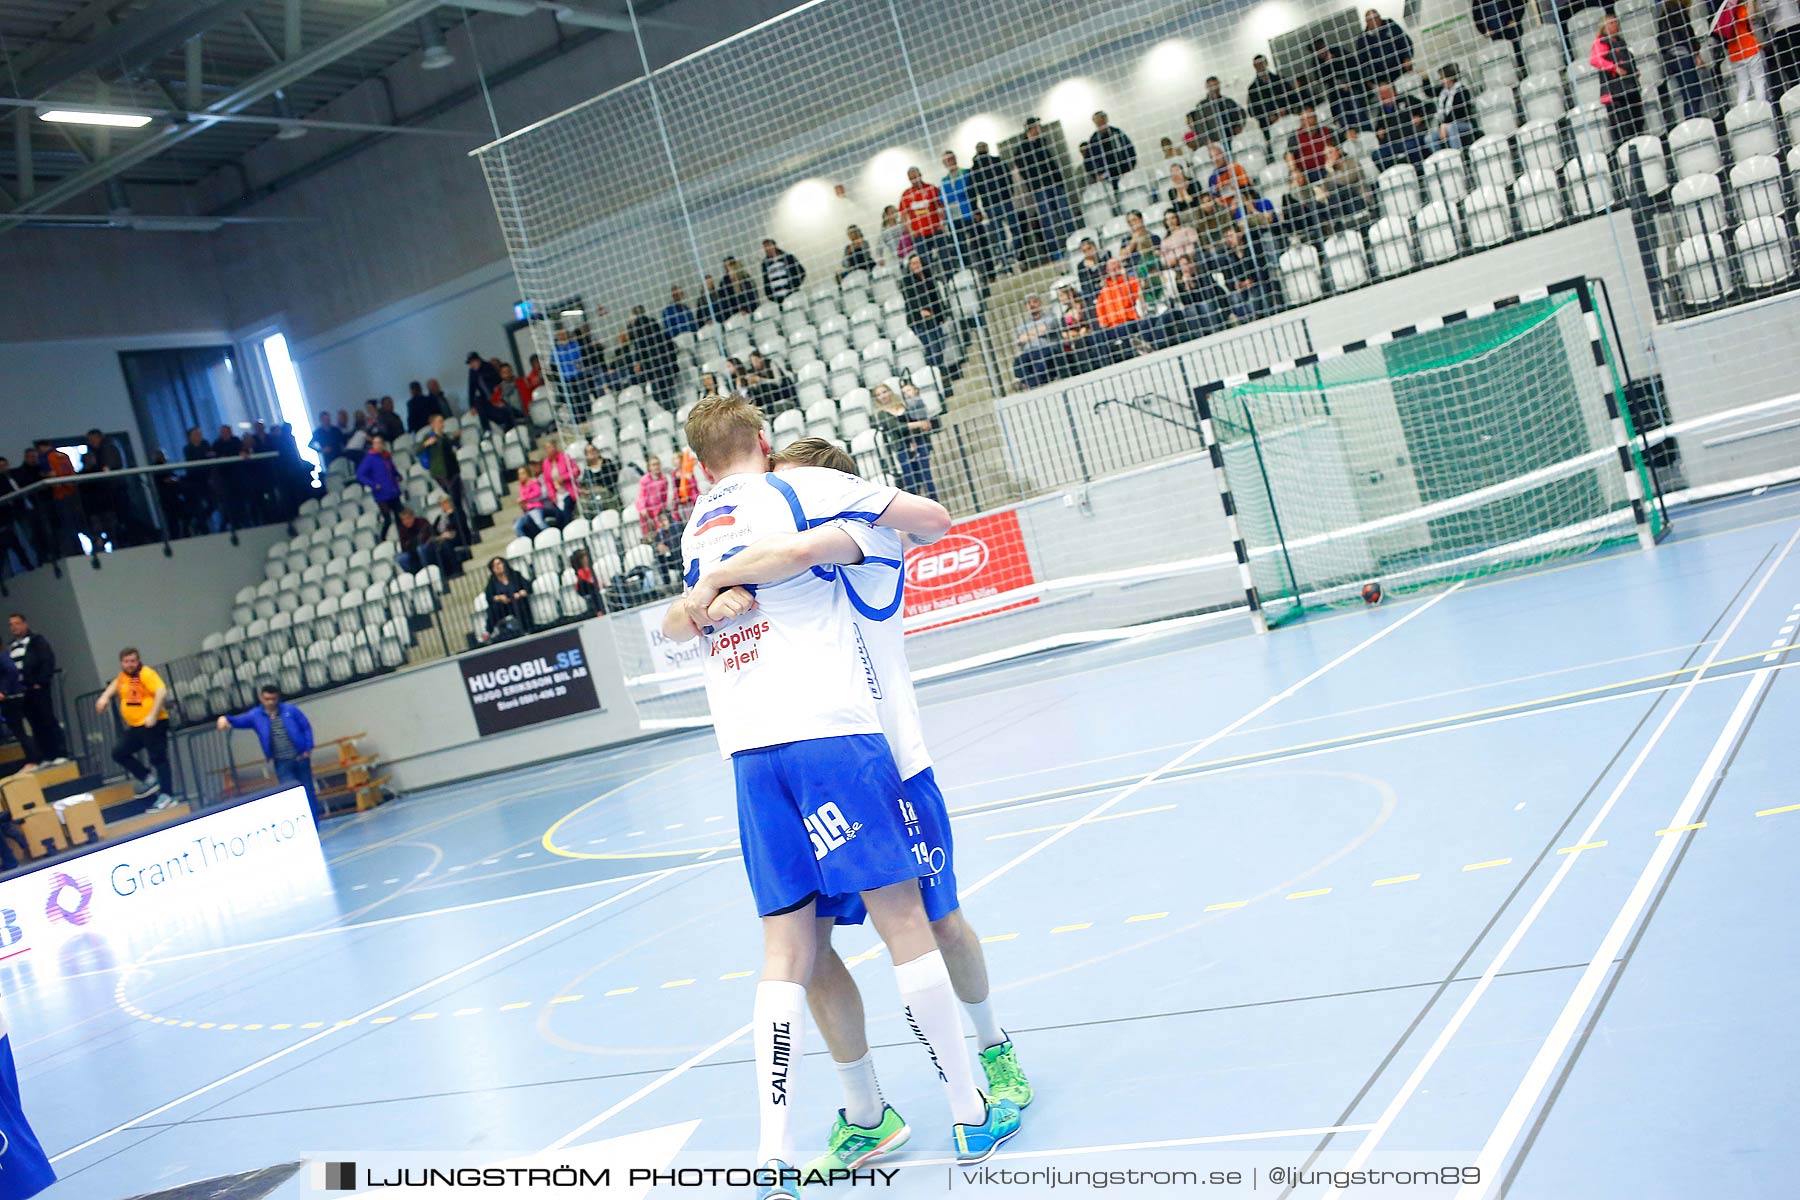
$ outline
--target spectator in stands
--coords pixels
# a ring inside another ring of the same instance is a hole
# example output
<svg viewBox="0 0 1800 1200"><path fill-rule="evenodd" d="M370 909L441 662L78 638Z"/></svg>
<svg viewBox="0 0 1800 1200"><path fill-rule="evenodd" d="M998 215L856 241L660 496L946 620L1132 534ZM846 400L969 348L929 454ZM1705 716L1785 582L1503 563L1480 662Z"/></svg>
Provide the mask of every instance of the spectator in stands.
<svg viewBox="0 0 1800 1200"><path fill-rule="evenodd" d="M1076 280L1082 299L1091 304L1096 297L1103 283L1110 254L1100 249L1091 238L1084 237L1079 245L1080 259L1076 267Z"/></svg>
<svg viewBox="0 0 1800 1200"><path fill-rule="evenodd" d="M48 489L50 500L47 513L53 527L53 535L60 555L82 553L78 535L82 522L81 500L76 484L52 484ZM67 478L77 474L76 468L70 457L47 439L38 439L35 446L46 478ZM229 427L222 427L222 431L229 434Z"/></svg>
<svg viewBox="0 0 1800 1200"><path fill-rule="evenodd" d="M1331 234L1330 188L1325 178L1308 182L1296 167L1290 169L1289 189L1283 200L1282 219L1289 233L1307 243L1320 244Z"/></svg>
<svg viewBox="0 0 1800 1200"><path fill-rule="evenodd" d="M860 228L855 225L849 225L846 230L847 240L836 277L840 284L845 276L855 271L872 271L877 264L872 248L865 240Z"/></svg>
<svg viewBox="0 0 1800 1200"><path fill-rule="evenodd" d="M781 249L773 238L764 238L762 244L764 257L761 267L765 294L770 302L778 305L790 295L800 290L807 276L804 267L794 255Z"/></svg>
<svg viewBox="0 0 1800 1200"><path fill-rule="evenodd" d="M1179 161L1184 160L1184 151L1168 136L1162 136L1159 142L1162 158L1165 163L1172 160ZM1191 136L1194 126L1194 115L1191 111L1188 115L1189 132Z"/></svg>
<svg viewBox="0 0 1800 1200"><path fill-rule="evenodd" d="M1619 145L1643 131L1643 100L1634 56L1626 44L1616 15L1608 11L1603 16L1589 51L1589 63L1599 72L1602 89L1600 100L1607 109L1614 145Z"/></svg>
<svg viewBox="0 0 1800 1200"><path fill-rule="evenodd" d="M1365 88L1391 82L1411 69L1414 52L1412 40L1399 23L1385 20L1376 9L1370 8L1364 14L1364 29L1357 39L1355 49L1356 64Z"/></svg>
<svg viewBox="0 0 1800 1200"><path fill-rule="evenodd" d="M615 505L619 471L618 465L607 458L602 450L597 446L590 444L587 449L580 482L583 494L602 507L611 507Z"/></svg>
<svg viewBox="0 0 1800 1200"><path fill-rule="evenodd" d="M680 407L678 352L674 341L658 322L648 317L642 306L636 306L628 328L632 369L636 378L648 391L652 399L667 411L673 413Z"/></svg>
<svg viewBox="0 0 1800 1200"><path fill-rule="evenodd" d="M1767 102L1767 73L1763 49L1754 28L1754 10L1750 3L1733 3L1729 1L1714 14L1711 30L1724 44L1726 56L1736 87L1735 104L1742 104L1751 99Z"/></svg>
<svg viewBox="0 0 1800 1200"><path fill-rule="evenodd" d="M432 405L432 411L441 412L448 416L454 415L454 411L438 379L431 378L426 381L426 394ZM540 384L542 377L541 368L538 373ZM533 355L534 366L537 361L537 356Z"/></svg>
<svg viewBox="0 0 1800 1200"><path fill-rule="evenodd" d="M977 208L983 216L985 231L991 242L991 252L997 265L1011 268L1017 265L1021 236L1020 214L1014 200L1014 184L1012 167L990 152L988 142L977 142L970 168L971 182Z"/></svg>
<svg viewBox="0 0 1800 1200"><path fill-rule="evenodd" d="M1040 295L1032 294L1026 297L1025 314L1017 326L1015 340L1016 352L1012 367L1014 376L1021 386L1028 388L1039 386L1061 376L1064 370L1062 345L1056 323L1044 310Z"/></svg>
<svg viewBox="0 0 1800 1200"><path fill-rule="evenodd" d="M897 480L902 489L936 499L930 465L930 436L935 423L921 401L909 403L884 383L876 386L871 393L875 404L874 425L880 433L887 472Z"/></svg>
<svg viewBox="0 0 1800 1200"><path fill-rule="evenodd" d="M330 463L344 453L345 438L343 432L333 423L329 411L322 410L309 443L310 447L318 454L321 467L328 467ZM190 446L198 436L198 429L190 431Z"/></svg>
<svg viewBox="0 0 1800 1200"><path fill-rule="evenodd" d="M1158 340L1165 345L1212 334L1226 328L1230 319L1229 299L1209 270L1200 266L1205 250L1196 255L1181 257L1174 271L1174 296L1179 305L1162 316Z"/></svg>
<svg viewBox="0 0 1800 1200"><path fill-rule="evenodd" d="M1217 143L1211 143L1207 151L1212 164L1212 169L1208 177L1207 188L1213 195L1229 205L1236 205L1238 195L1253 186L1249 174L1241 165L1230 159L1224 147Z"/></svg>
<svg viewBox="0 0 1800 1200"><path fill-rule="evenodd" d="M1512 43L1516 55L1523 32L1523 22L1525 11L1525 0L1473 0L1472 11L1475 24L1482 35L1491 40L1505 40Z"/></svg>
<svg viewBox="0 0 1800 1200"><path fill-rule="evenodd" d="M1235 224L1225 228L1221 245L1213 255L1211 268L1222 276L1226 284L1230 309L1240 322L1248 322L1266 315L1273 310L1269 290L1268 275L1259 257L1246 245L1242 231Z"/></svg>
<svg viewBox="0 0 1800 1200"><path fill-rule="evenodd" d="M587 388L587 364L581 341L577 341L572 331L566 328L558 328L554 334L552 354L556 380L565 393L570 396L586 393ZM495 385L484 390L470 392L470 409L478 415L485 429L494 417L491 408L494 387L498 387L498 373L496 373ZM470 383L472 388L480 387L480 383L472 371ZM510 428L510 423L502 424L502 428Z"/></svg>
<svg viewBox="0 0 1800 1200"><path fill-rule="evenodd" d="M908 326L921 342L928 364L934 368L944 369L947 346L946 320L949 314L943 295L922 255L915 253L909 257L900 281Z"/></svg>
<svg viewBox="0 0 1800 1200"><path fill-rule="evenodd" d="M1139 346L1136 340L1141 336L1144 313L1141 280L1127 269L1120 256L1108 260L1105 280L1095 301L1095 316L1101 331L1113 344L1113 356L1118 358L1129 357Z"/></svg>
<svg viewBox="0 0 1800 1200"><path fill-rule="evenodd" d="M945 236L947 219L942 193L938 187L924 180L918 166L908 168L908 186L900 198L900 205L912 243L911 254L923 257L929 267L938 268L944 265L947 259L953 264Z"/></svg>
<svg viewBox="0 0 1800 1200"><path fill-rule="evenodd" d="M477 351L471 350L465 360L468 370L466 398L471 409L479 409L481 400L491 396L500 383L500 372L496 366L483 359ZM555 356L557 364L565 377L578 378L581 374L579 362L579 345L575 346L569 351L567 364L562 346L573 342L565 331L558 330L557 339L558 349Z"/></svg>
<svg viewBox="0 0 1800 1200"><path fill-rule="evenodd" d="M903 255L910 250L911 238L905 226L900 220L900 211L897 205L888 205L883 208L881 229L878 235L879 261L882 265L891 264L898 266L904 261Z"/></svg>
<svg viewBox="0 0 1800 1200"><path fill-rule="evenodd" d="M123 544L122 504L124 499L120 486L112 482L93 482L85 485L80 493L86 516L85 528L97 553L102 547L102 543L110 540L116 545ZM85 433L86 451L83 456L79 474L91 477L122 470L124 466L123 458L118 448L97 428L91 428Z"/></svg>
<svg viewBox="0 0 1800 1200"><path fill-rule="evenodd" d="M585 548L579 548L570 555L568 560L569 570L574 574L576 594L585 602L589 616L598 615L602 610L601 584L593 567L589 551Z"/></svg>
<svg viewBox="0 0 1800 1200"><path fill-rule="evenodd" d="M66 761L66 741L53 696L53 685L58 669L55 653L48 639L34 632L23 614L14 613L9 616L10 643L6 653L24 681L22 694L7 697L17 703L7 708L7 721L16 733L28 727L32 738L23 744L31 766Z"/></svg>
<svg viewBox="0 0 1800 1200"><path fill-rule="evenodd" d="M532 624L529 599L531 590L530 582L521 575L515 575L505 557L495 556L489 562L490 577L486 584L484 593L487 599L486 624L487 640L491 641L518 636L531 630Z"/></svg>
<svg viewBox="0 0 1800 1200"><path fill-rule="evenodd" d="M674 493L673 516L678 527L684 525L696 504L700 494L698 484L699 469L697 459L691 450L685 447L679 452L675 465L672 469Z"/></svg>
<svg viewBox="0 0 1800 1200"><path fill-rule="evenodd" d="M496 426L507 431L525 420L528 408L524 393L510 363L502 363L497 370L498 382L483 404L476 405L478 417L485 427ZM582 394L583 389L578 388L574 394Z"/></svg>
<svg viewBox="0 0 1800 1200"><path fill-rule="evenodd" d="M1126 215L1128 229L1118 257L1123 261L1126 272L1136 276L1142 288L1140 303L1141 312L1146 315L1159 302L1161 295L1161 278L1160 237L1149 229L1140 211L1133 210Z"/></svg>
<svg viewBox="0 0 1800 1200"><path fill-rule="evenodd" d="M1682 112L1679 118L1671 116L1670 124L1702 115L1705 110L1705 87L1702 75L1703 61L1700 43L1694 29L1689 0L1662 0L1657 9L1657 43L1661 54L1665 77L1676 85L1665 93L1672 105L1678 95Z"/></svg>
<svg viewBox="0 0 1800 1200"><path fill-rule="evenodd" d="M1424 104L1409 94L1400 95L1391 83L1381 83L1377 90L1378 100L1369 115L1377 145L1371 156L1378 172L1403 161L1416 166L1426 158L1427 110Z"/></svg>
<svg viewBox="0 0 1800 1200"><path fill-rule="evenodd" d="M446 578L460 575L462 561L474 543L473 532L465 513L453 503L450 496L443 492L437 492L433 498L438 510L432 521L432 537L438 545L439 562Z"/></svg>
<svg viewBox="0 0 1800 1200"><path fill-rule="evenodd" d="M1082 149L1083 171L1090 182L1105 182L1116 198L1121 177L1135 169L1137 161L1137 152L1131 140L1123 131L1111 126L1106 111L1097 111L1091 115L1095 131L1084 144Z"/></svg>
<svg viewBox="0 0 1800 1200"><path fill-rule="evenodd" d="M1066 254L1066 241L1078 224L1069 197L1067 184L1059 158L1036 115L1025 119L1024 138L1014 145L1014 161L1037 214L1040 232L1050 259L1060 262Z"/></svg>
<svg viewBox="0 0 1800 1200"><path fill-rule="evenodd" d="M742 392L768 416L772 417L783 411L799 407L797 387L787 370L778 362L753 349L742 372L735 381Z"/></svg>
<svg viewBox="0 0 1800 1200"><path fill-rule="evenodd" d="M980 213L975 204L970 172L960 167L954 151L946 150L940 159L946 171L939 184L950 224L949 230L950 240L948 247L952 263L965 263L985 276L991 273L992 268Z"/></svg>
<svg viewBox="0 0 1800 1200"><path fill-rule="evenodd" d="M151 810L160 811L176 802L168 746L168 730L163 718L171 693L158 673L143 664L138 649L129 646L119 653L120 671L95 700L94 711L102 714L116 696L124 729L111 758L137 782L134 799L158 798ZM138 760L140 753L146 757L148 765Z"/></svg>
<svg viewBox="0 0 1800 1200"><path fill-rule="evenodd" d="M1369 210L1369 186L1360 163L1355 156L1344 153L1340 147L1334 145L1327 152L1327 169L1325 178L1327 214L1335 232L1359 226Z"/></svg>
<svg viewBox="0 0 1800 1200"><path fill-rule="evenodd" d="M1169 166L1170 182L1162 196L1172 209L1186 217L1199 207L1202 190L1189 178L1185 165L1177 160Z"/></svg>
<svg viewBox="0 0 1800 1200"><path fill-rule="evenodd" d="M535 393L544 383L544 373L540 356L534 353L527 358L529 368L525 375L518 378L517 384L521 398L523 410L528 413ZM447 415L451 415L447 407L444 410Z"/></svg>
<svg viewBox="0 0 1800 1200"><path fill-rule="evenodd" d="M693 311L685 302L682 288L677 283L670 286L670 302L661 312L660 316L663 329L672 338L688 333L696 333L700 324Z"/></svg>
<svg viewBox="0 0 1800 1200"><path fill-rule="evenodd" d="M425 392L421 381L409 381L409 394L406 404L406 413L405 432L416 433L428 427L433 410L433 402Z"/></svg>
<svg viewBox="0 0 1800 1200"><path fill-rule="evenodd" d="M1183 259L1192 259L1202 251L1198 236L1194 229L1182 223L1180 211L1171 207L1163 213L1164 231L1160 240L1159 256L1162 266L1171 270L1177 267Z"/></svg>
<svg viewBox="0 0 1800 1200"><path fill-rule="evenodd" d="M527 465L517 468L516 479L519 491L518 502L521 512L514 525L516 536L530 538L546 529L559 524L560 512L554 508L554 494L542 479Z"/></svg>
<svg viewBox="0 0 1800 1200"><path fill-rule="evenodd" d="M214 513L224 513L223 476L218 470L186 471L186 488L191 504L202 510L197 516L200 525L210 531L214 524ZM198 427L191 427L187 433L187 441L182 453L183 461L191 464L212 459L214 455L212 447ZM345 454L349 453L348 443L345 443Z"/></svg>
<svg viewBox="0 0 1800 1200"><path fill-rule="evenodd" d="M1355 58L1340 59L1325 38L1316 38L1313 44L1312 96L1315 104L1328 105L1337 128L1348 129L1360 126L1363 118L1364 98L1367 88Z"/></svg>
<svg viewBox="0 0 1800 1200"><path fill-rule="evenodd" d="M381 514L377 539L385 539L390 525L400 508L401 480L384 440L378 433L369 438L369 449L358 465L355 478L365 487Z"/></svg>
<svg viewBox="0 0 1800 1200"><path fill-rule="evenodd" d="M1205 82L1206 93L1187 117L1188 133L1185 140L1192 149L1215 142L1229 147L1242 130L1245 122L1244 109L1222 93L1220 79L1216 76L1208 76Z"/></svg>
<svg viewBox="0 0 1800 1200"><path fill-rule="evenodd" d="M747 315L752 314L758 303L756 286L746 271L735 257L727 256L723 261L724 275L719 291L724 321L740 313ZM768 279L768 249L774 243L765 241L765 279ZM804 281L804 268L799 271L799 280ZM794 259L794 265L798 267L798 261Z"/></svg>
<svg viewBox="0 0 1800 1200"><path fill-rule="evenodd" d="M646 459L645 473L638 483L636 506L641 531L645 541L649 541L655 530L658 517L669 512L673 501L671 476L663 470L663 464L658 456L652 455Z"/></svg>
<svg viewBox="0 0 1800 1200"><path fill-rule="evenodd" d="M443 413L434 411L431 415L427 429L419 442L420 455L437 488L444 492L459 512L463 511L466 503L458 453L461 435L447 431L447 422Z"/></svg>
<svg viewBox="0 0 1800 1200"><path fill-rule="evenodd" d="M392 396L382 396L379 401L376 420L383 437L391 443L407 432L405 423L396 410L395 402Z"/></svg>
<svg viewBox="0 0 1800 1200"><path fill-rule="evenodd" d="M575 518L579 510L579 485L580 469L572 457L561 447L553 446L543 459L541 470L548 505L561 509L558 524L565 524Z"/></svg>
<svg viewBox="0 0 1800 1200"><path fill-rule="evenodd" d="M409 505L401 509L396 526L398 545L396 562L400 569L409 574L417 573L428 566L438 566L441 575L445 570L438 558L438 550L432 525L420 517Z"/></svg>
<svg viewBox="0 0 1800 1200"><path fill-rule="evenodd" d="M658 515L656 528L650 543L664 587L678 586L683 576L683 556L681 546L683 530L670 511Z"/></svg>
<svg viewBox="0 0 1800 1200"><path fill-rule="evenodd" d="M1060 298L1063 311L1061 332L1063 342L1064 358L1074 373L1082 373L1107 365L1111 360L1111 342L1101 336L1094 322L1089 302L1081 296L1073 284L1064 284L1061 289Z"/></svg>
<svg viewBox="0 0 1800 1200"><path fill-rule="evenodd" d="M269 682L260 688L258 705L237 716L220 715L215 722L217 730L225 732L234 728L253 730L277 780L288 785L302 787L315 818L327 815L317 795L310 758L314 745L314 734L309 721L299 708L283 701L278 686Z"/></svg>
<svg viewBox="0 0 1800 1200"><path fill-rule="evenodd" d="M1428 147L1433 152L1447 147L1459 149L1472 142L1478 133L1472 101L1467 90L1460 82L1460 67L1454 63L1448 63L1440 69L1440 88L1436 100L1434 117L1435 125L1427 140Z"/></svg>
<svg viewBox="0 0 1800 1200"><path fill-rule="evenodd" d="M1248 88L1247 107L1250 116L1265 127L1302 107L1299 95L1292 83L1270 71L1266 55L1257 55L1252 59L1253 78Z"/></svg>
<svg viewBox="0 0 1800 1200"><path fill-rule="evenodd" d="M1291 137L1286 148L1285 159L1291 170L1297 170L1301 177L1311 182L1323 177L1325 167L1326 151L1333 141L1331 130L1321 125L1315 112L1309 109L1301 114L1301 124Z"/></svg>

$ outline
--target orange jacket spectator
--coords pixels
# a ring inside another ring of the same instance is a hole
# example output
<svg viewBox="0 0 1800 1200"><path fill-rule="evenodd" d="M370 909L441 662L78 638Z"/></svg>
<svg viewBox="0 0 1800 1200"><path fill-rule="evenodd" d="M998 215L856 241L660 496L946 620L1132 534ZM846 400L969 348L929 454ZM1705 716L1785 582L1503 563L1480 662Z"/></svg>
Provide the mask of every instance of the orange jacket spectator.
<svg viewBox="0 0 1800 1200"><path fill-rule="evenodd" d="M45 457L46 469L48 474L55 477L65 477L77 475L77 471L68 455L58 449L52 448ZM72 498L78 493L75 484L67 485L53 485L50 489L52 497L57 500Z"/></svg>
<svg viewBox="0 0 1800 1200"><path fill-rule="evenodd" d="M697 461L692 451L684 448L680 453L674 473L676 517L681 520L685 520L697 502L699 491L696 479Z"/></svg>
<svg viewBox="0 0 1800 1200"><path fill-rule="evenodd" d="M1119 266L1115 258L1110 264L1107 278L1099 292L1096 303L1096 315L1101 327L1109 329L1125 325L1138 320L1141 314L1139 308L1142 286L1138 277L1111 268Z"/></svg>
<svg viewBox="0 0 1800 1200"><path fill-rule="evenodd" d="M919 177L908 187L901 197L901 207L909 232L914 239L931 237L943 229L946 220L945 209L940 189Z"/></svg>

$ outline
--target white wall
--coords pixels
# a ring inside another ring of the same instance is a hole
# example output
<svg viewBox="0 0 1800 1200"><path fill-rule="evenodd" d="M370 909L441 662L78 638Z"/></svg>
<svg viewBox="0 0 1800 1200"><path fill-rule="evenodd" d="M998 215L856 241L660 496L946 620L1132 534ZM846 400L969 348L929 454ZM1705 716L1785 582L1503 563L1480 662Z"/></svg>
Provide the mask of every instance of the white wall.
<svg viewBox="0 0 1800 1200"><path fill-rule="evenodd" d="M409 380L438 378L449 397L465 403L466 355L473 348L488 357L509 358L503 325L511 319L518 288L509 261L499 260L413 298L386 307L295 345L293 352L310 410L346 408L353 411L369 398L392 394L403 408Z"/></svg>
<svg viewBox="0 0 1800 1200"><path fill-rule="evenodd" d="M163 335L26 342L0 342L0 379L4 379L10 400L0 407L0 451L17 463L23 447L37 437L80 433L91 427L131 431L140 464L148 460L119 357L119 351L232 344L232 337L221 329L171 332Z"/></svg>

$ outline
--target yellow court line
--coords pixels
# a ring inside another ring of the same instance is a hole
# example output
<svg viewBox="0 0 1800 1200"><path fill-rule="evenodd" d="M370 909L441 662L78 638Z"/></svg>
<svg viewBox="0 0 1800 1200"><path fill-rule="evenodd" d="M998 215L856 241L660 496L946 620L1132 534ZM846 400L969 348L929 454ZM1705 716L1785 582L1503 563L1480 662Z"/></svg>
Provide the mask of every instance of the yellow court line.
<svg viewBox="0 0 1800 1200"><path fill-rule="evenodd" d="M1421 878L1419 872L1376 880L1371 886L1377 887L1415 881Z"/></svg>
<svg viewBox="0 0 1800 1200"><path fill-rule="evenodd" d="M1132 923L1162 919L1171 915L1167 912L1160 912L1156 913L1140 914L1126 918L1126 923Z"/></svg>
<svg viewBox="0 0 1800 1200"><path fill-rule="evenodd" d="M1330 888L1316 889L1291 893L1285 897L1289 900L1296 900L1321 896L1328 894L1333 890Z"/></svg>
<svg viewBox="0 0 1800 1200"><path fill-rule="evenodd" d="M573 994L555 997L548 1002L550 1004L561 1004L577 1002L584 998L582 994Z"/></svg>
<svg viewBox="0 0 1800 1200"><path fill-rule="evenodd" d="M1560 854L1567 854L1607 846L1608 842L1604 840L1599 840L1560 848L1555 853Z"/></svg>
<svg viewBox="0 0 1800 1200"><path fill-rule="evenodd" d="M324 1023L317 1021L310 1021L300 1025L300 1029L313 1029L323 1027Z"/></svg>
<svg viewBox="0 0 1800 1200"><path fill-rule="evenodd" d="M868 952L847 957L844 960L847 965L852 965L872 960L880 956L878 952Z"/></svg>
<svg viewBox="0 0 1800 1200"><path fill-rule="evenodd" d="M523 1001L521 1002L513 1002L500 1006L500 1011L513 1011L530 1007L531 1001Z"/></svg>
<svg viewBox="0 0 1800 1200"><path fill-rule="evenodd" d="M703 847L687 850L615 853L593 853L566 849L555 844L555 836L563 826L593 806L664 772L706 756L698 755L678 759L636 776L567 812L547 829L540 840L544 849L550 853L564 858L594 860L630 860L673 857L688 857L710 854L735 848L736 842L725 846Z"/></svg>
<svg viewBox="0 0 1800 1200"><path fill-rule="evenodd" d="M674 980L668 981L659 986L663 989L669 989L682 987L690 985L697 981L692 978Z"/></svg>
<svg viewBox="0 0 1800 1200"><path fill-rule="evenodd" d="M1706 828L1708 823L1704 821L1700 821L1680 826L1657 830L1655 836L1662 836Z"/></svg>
<svg viewBox="0 0 1800 1200"><path fill-rule="evenodd" d="M1163 812L1176 808L1176 804L1166 804L1147 808L1108 814L1080 822L1068 822L1045 826L1005 832L989 835L986 840L997 840L1062 830L1080 824L1091 824Z"/></svg>
<svg viewBox="0 0 1800 1200"><path fill-rule="evenodd" d="M982 944L1009 941L1015 939L1020 935L1016 933L1010 933L984 936L979 939Z"/></svg>
<svg viewBox="0 0 1800 1200"><path fill-rule="evenodd" d="M1510 857L1501 859L1489 860L1465 865L1462 870L1466 872L1509 865L1513 861Z"/></svg>
<svg viewBox="0 0 1800 1200"><path fill-rule="evenodd" d="M439 1014L436 1012L426 1012L411 1015L409 1020L414 1021L423 1021L435 1019Z"/></svg>
<svg viewBox="0 0 1800 1200"><path fill-rule="evenodd" d="M609 990L605 995L609 997L631 994L639 990L637 986L628 987Z"/></svg>
<svg viewBox="0 0 1800 1200"><path fill-rule="evenodd" d="M1209 912L1241 908L1248 905L1250 901L1244 900L1237 901L1217 903L1206 906L1202 911Z"/></svg>
<svg viewBox="0 0 1800 1200"><path fill-rule="evenodd" d="M1794 804L1761 810L1754 814L1758 817L1763 817L1798 811L1800 811L1800 804Z"/></svg>
<svg viewBox="0 0 1800 1200"><path fill-rule="evenodd" d="M1093 927L1093 921L1073 924L1054 927L1049 931L1053 934L1085 930Z"/></svg>
<svg viewBox="0 0 1800 1200"><path fill-rule="evenodd" d="M718 978L722 981L734 980L751 977L754 973L750 971L736 971L723 974Z"/></svg>
<svg viewBox="0 0 1800 1200"><path fill-rule="evenodd" d="M395 1022L399 1018L390 1016L384 1017L376 1017L371 1020L371 1024L380 1025Z"/></svg>
<svg viewBox="0 0 1800 1200"><path fill-rule="evenodd" d="M291 1023L278 1023L269 1026L270 1029L276 1031L281 1031L286 1030L292 1027Z"/></svg>

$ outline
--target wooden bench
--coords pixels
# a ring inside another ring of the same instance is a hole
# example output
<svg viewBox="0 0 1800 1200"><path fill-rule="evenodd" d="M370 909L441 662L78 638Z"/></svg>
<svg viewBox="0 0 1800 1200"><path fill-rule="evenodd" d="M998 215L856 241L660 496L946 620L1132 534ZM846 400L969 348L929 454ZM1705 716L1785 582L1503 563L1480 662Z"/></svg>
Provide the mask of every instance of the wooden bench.
<svg viewBox="0 0 1800 1200"><path fill-rule="evenodd" d="M379 755L364 754L355 743L368 735L359 732L317 744L310 753L316 793L327 815L353 811L366 811L377 806L383 799L383 788L390 780L390 776L373 777L371 769L382 761ZM236 795L248 790L274 786L279 782L268 769L266 759L250 763L232 765L221 770L226 795ZM352 795L356 797L355 805L334 808L330 801ZM336 750L336 760L320 763L321 752ZM341 776L343 783L329 785L325 782Z"/></svg>

